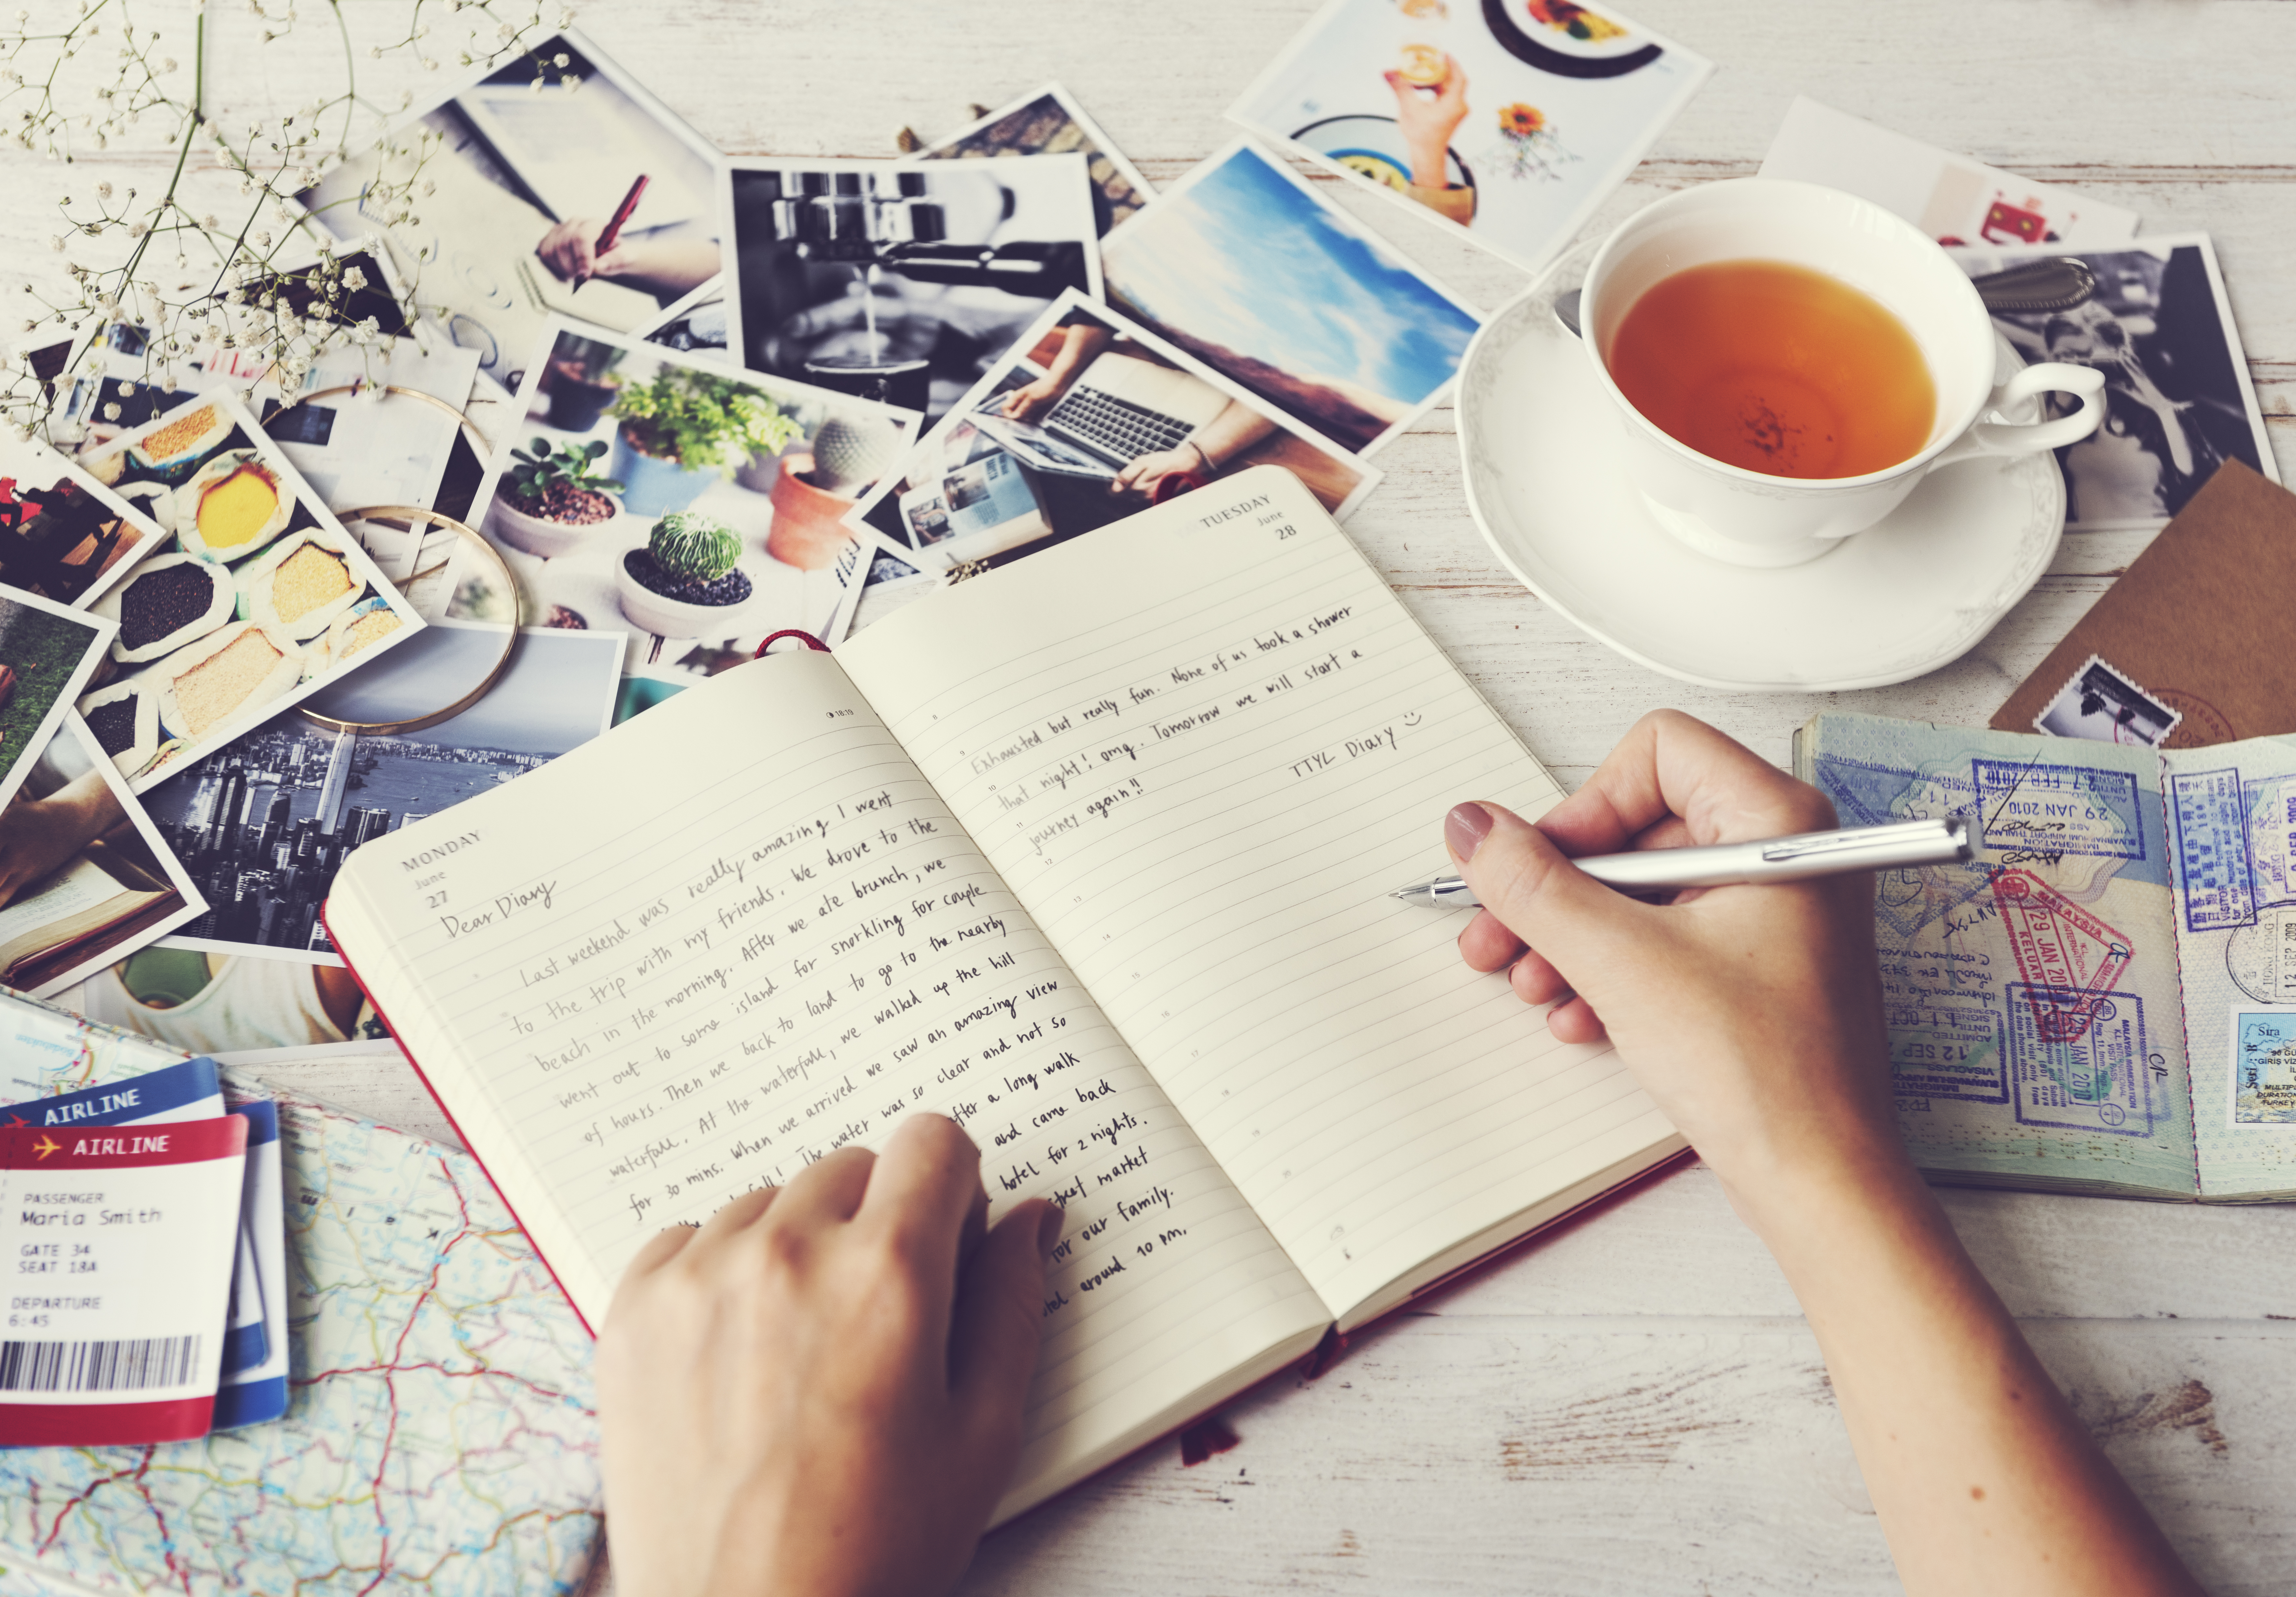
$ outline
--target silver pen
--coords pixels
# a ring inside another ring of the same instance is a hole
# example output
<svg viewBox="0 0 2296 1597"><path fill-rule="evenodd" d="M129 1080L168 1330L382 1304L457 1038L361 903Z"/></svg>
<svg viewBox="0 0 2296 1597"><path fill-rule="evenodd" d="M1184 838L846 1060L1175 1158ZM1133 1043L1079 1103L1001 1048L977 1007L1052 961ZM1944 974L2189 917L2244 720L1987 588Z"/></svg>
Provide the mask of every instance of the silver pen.
<svg viewBox="0 0 2296 1597"><path fill-rule="evenodd" d="M1580 870L1615 889L1629 893L1750 883L1783 882L1862 871L1968 862L1972 856L1964 821L1956 818L1921 820L1727 844L1588 856L1573 862ZM1392 893L1393 898L1433 908L1475 908L1481 903L1460 877L1447 874Z"/></svg>

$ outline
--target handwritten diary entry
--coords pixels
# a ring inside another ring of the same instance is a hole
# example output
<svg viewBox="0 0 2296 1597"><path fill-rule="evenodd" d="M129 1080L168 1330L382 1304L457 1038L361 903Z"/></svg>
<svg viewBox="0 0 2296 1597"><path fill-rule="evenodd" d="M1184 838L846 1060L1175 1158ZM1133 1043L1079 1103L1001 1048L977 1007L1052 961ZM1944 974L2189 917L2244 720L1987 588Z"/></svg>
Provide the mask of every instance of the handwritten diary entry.
<svg viewBox="0 0 2296 1597"><path fill-rule="evenodd" d="M337 895L330 919L417 1061L457 1061L431 1082L594 1327L628 1257L666 1224L702 1220L735 1193L790 1178L834 1149L880 1145L904 1118L928 1110L956 1118L980 1144L991 1198L1048 1197L1066 1208L1067 1228L1048 1282L1025 1479L1329 1317L1248 1208L835 662L803 654L745 667L670 700L551 769L359 854L355 893ZM390 944L393 965L367 970L376 943Z"/></svg>
<svg viewBox="0 0 2296 1597"><path fill-rule="evenodd" d="M1669 1141L1670 1131L1608 1049L1558 1045L1497 977L1478 976L1457 960L1456 919L1394 902L1390 889L1446 867L1439 825L1452 802L1483 796L1536 815L1561 797L1549 778L1425 635L1293 477L1265 468L1063 545L898 616L841 648L846 667L1226 1171L1344 1323L1349 1311L1459 1244Z"/></svg>

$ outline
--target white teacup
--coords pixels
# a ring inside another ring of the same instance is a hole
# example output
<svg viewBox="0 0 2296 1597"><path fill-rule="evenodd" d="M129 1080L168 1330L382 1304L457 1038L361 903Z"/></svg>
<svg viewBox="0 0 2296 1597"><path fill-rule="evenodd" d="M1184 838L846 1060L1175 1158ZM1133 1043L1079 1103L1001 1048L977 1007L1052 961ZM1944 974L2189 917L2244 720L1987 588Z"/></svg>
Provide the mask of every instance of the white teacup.
<svg viewBox="0 0 2296 1597"><path fill-rule="evenodd" d="M1932 468L1980 455L2016 456L2070 445L2092 434L2104 415L2101 372L2056 362L2029 366L1996 388L1997 332L1970 278L1920 230L1865 199L1816 184L1757 177L1710 183L1663 198L1618 226L1593 258L1583 286L1580 316L1587 352L1626 425L1628 471L1659 521L1681 540L1710 556L1748 566L1789 566L1816 557L1890 514ZM1688 267L1738 258L1782 261L1828 274L1876 299L1903 323L1918 344L1936 386L1937 414L1924 446L1902 461L1861 476L1809 479L1762 473L1716 460L1676 439L1636 411L1607 369L1606 357L1625 314L1655 283ZM2079 413L2039 422L2037 396L2051 390L2080 397Z"/></svg>

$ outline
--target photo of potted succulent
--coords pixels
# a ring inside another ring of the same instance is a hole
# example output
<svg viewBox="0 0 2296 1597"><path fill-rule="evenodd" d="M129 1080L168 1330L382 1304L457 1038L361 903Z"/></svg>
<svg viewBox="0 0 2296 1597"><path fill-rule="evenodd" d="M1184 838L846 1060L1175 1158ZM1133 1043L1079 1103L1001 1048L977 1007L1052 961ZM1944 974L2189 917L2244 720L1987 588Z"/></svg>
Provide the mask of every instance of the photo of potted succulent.
<svg viewBox="0 0 2296 1597"><path fill-rule="evenodd" d="M631 549L623 556L616 574L619 596L627 618L645 630L668 637L726 637L738 632L737 615L756 592L750 575L736 569L742 540L730 526L708 515L688 511L666 514L653 526L645 546Z"/></svg>
<svg viewBox="0 0 2296 1597"><path fill-rule="evenodd" d="M496 497L492 518L494 528L505 542L524 552L548 559L562 555L608 527L623 514L621 480L591 474L609 447L603 440L557 446L538 436L524 450L515 448Z"/></svg>
<svg viewBox="0 0 2296 1597"><path fill-rule="evenodd" d="M767 543L768 555L807 571L826 569L857 535L842 522L861 492L890 467L902 440L898 429L875 417L837 415L824 421L813 439L810 457L791 453L771 490L773 518Z"/></svg>
<svg viewBox="0 0 2296 1597"><path fill-rule="evenodd" d="M609 378L625 352L610 343L565 333L557 339L540 382L547 399L546 425L562 431L578 434L592 430L618 389Z"/></svg>
<svg viewBox="0 0 2296 1597"><path fill-rule="evenodd" d="M665 364L650 381L623 386L608 409L618 420L611 468L623 485L623 503L632 513L656 516L687 509L711 483L752 456L776 453L799 434L799 423L756 388L734 379Z"/></svg>

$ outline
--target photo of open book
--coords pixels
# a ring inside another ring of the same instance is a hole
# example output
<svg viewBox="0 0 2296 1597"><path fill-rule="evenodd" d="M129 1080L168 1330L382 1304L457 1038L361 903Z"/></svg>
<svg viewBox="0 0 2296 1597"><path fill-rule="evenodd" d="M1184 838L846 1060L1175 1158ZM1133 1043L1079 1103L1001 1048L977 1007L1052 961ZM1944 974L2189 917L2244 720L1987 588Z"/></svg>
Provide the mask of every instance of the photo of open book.
<svg viewBox="0 0 2296 1597"><path fill-rule="evenodd" d="M1461 966L1453 921L1396 902L1391 889L1443 868L1442 815L1467 793L1538 815L1562 793L1294 476L1264 466L910 604L831 654L781 654L705 681L516 783L405 829L347 862L325 911L334 941L589 1324L598 1326L626 1262L652 1236L849 1144L878 1145L904 1115L937 1110L966 1125L998 1205L1045 1196L1066 1211L1043 1303L1045 1338L1007 1519L1343 1332L1680 1152L1685 1145L1605 1044L1557 1044L1505 983Z"/></svg>
<svg viewBox="0 0 2296 1597"><path fill-rule="evenodd" d="M38 996L49 995L183 926L204 912L207 903L84 721L73 716L45 749L17 798L0 807L0 984Z"/></svg>
<svg viewBox="0 0 2296 1597"><path fill-rule="evenodd" d="M2244 1060L2238 1018L2296 1002L2296 741L2273 737L2161 753L2146 747L1836 714L1818 717L1796 735L1796 772L1827 792L1846 825L1962 815L1976 851L1971 863L1884 872L1876 880L1875 923L1899 1125L1920 1167L1946 1182L2202 1201L2296 1200L2296 1118L2274 1110L2275 1089L2296 1085L2295 1061Z"/></svg>

